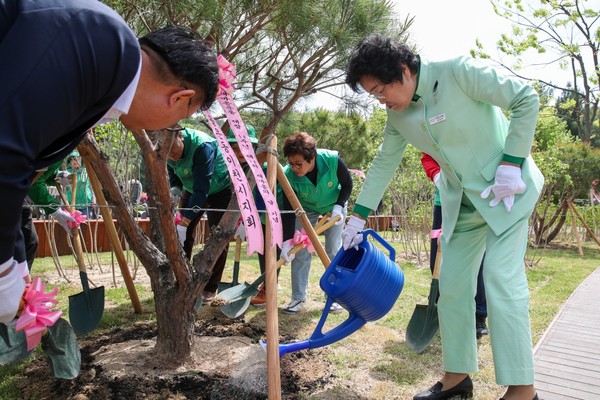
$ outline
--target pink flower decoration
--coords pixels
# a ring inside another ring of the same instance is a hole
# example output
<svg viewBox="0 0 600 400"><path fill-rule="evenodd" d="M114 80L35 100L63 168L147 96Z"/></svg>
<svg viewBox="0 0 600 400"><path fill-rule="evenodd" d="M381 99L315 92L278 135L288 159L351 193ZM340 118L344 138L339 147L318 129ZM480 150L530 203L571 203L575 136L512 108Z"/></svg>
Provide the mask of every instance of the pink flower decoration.
<svg viewBox="0 0 600 400"><path fill-rule="evenodd" d="M74 229L79 227L81 223L85 223L87 219L88 218L79 211L80 210L76 210L72 212L71 211L71 215L75 220L75 222L71 221L67 221L67 226L68 224L69 228Z"/></svg>
<svg viewBox="0 0 600 400"><path fill-rule="evenodd" d="M143 192L140 197L140 201L143 203L146 203L148 200L148 196L146 192Z"/></svg>
<svg viewBox="0 0 600 400"><path fill-rule="evenodd" d="M231 94L235 88L233 83L236 77L235 65L228 62L222 55L218 55L217 59L219 70L219 87L218 94L220 94L224 91L226 93Z"/></svg>
<svg viewBox="0 0 600 400"><path fill-rule="evenodd" d="M174 223L175 225L179 225L183 219L182 213L178 211L178 212L175 213L174 218Z"/></svg>
<svg viewBox="0 0 600 400"><path fill-rule="evenodd" d="M58 302L55 297L58 291L56 285L51 292L46 293L44 285L39 277L36 277L32 283L27 284L23 295L24 307L16 323L16 331L24 330L27 342L27 350L31 351L41 340L42 335L48 326L53 326L62 314L62 311L53 311L51 310Z"/></svg>
<svg viewBox="0 0 600 400"><path fill-rule="evenodd" d="M300 244L304 247L306 247L309 252L313 253L315 250L309 237L306 233L303 227L301 231L296 231L293 236L291 240L291 244L295 246Z"/></svg>

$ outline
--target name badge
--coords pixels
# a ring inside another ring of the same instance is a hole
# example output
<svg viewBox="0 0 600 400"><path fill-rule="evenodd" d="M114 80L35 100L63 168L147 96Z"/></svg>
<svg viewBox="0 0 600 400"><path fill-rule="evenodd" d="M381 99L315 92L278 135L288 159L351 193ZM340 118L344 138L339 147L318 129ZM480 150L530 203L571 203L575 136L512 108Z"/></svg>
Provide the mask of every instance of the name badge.
<svg viewBox="0 0 600 400"><path fill-rule="evenodd" d="M438 123L442 122L446 120L446 118L445 114L440 114L429 118L429 121L430 125L434 125Z"/></svg>

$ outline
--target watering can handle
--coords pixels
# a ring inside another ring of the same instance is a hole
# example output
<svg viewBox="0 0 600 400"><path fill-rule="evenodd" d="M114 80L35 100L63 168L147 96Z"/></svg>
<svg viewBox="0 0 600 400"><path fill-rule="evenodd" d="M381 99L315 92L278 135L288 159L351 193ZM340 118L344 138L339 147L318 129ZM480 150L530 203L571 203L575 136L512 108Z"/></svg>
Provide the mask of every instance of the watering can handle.
<svg viewBox="0 0 600 400"><path fill-rule="evenodd" d="M367 229L363 231L363 241L367 239L367 236L371 235L372 236L384 247L389 251L389 257L394 263L396 254L395 249L384 239L372 229Z"/></svg>

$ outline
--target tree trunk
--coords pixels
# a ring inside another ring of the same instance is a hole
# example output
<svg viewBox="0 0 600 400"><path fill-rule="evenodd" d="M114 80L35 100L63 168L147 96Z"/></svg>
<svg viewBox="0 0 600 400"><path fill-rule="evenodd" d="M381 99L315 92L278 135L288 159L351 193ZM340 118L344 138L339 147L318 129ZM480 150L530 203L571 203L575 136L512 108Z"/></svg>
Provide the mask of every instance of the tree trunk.
<svg viewBox="0 0 600 400"><path fill-rule="evenodd" d="M217 255L221 253L233 235L235 225L240 213L226 212L219 227L214 227L203 249L194 258L193 266L187 261L179 244L173 220L173 215L167 178L166 159L173 137L167 135L157 134L155 147L143 131L133 134L142 150L148 179L147 190L150 206L151 239L146 236L129 212L127 206L108 163L107 155L103 154L92 136L88 135L79 146L80 153L88 158L91 164L85 167L94 169L102 185L107 202L113 207L114 214L131 248L139 259L149 275L154 296L157 324L157 342L154 350L165 368L171 368L184 362L189 358L193 339L195 316L194 306L211 274ZM235 208L235 195L228 208Z"/></svg>

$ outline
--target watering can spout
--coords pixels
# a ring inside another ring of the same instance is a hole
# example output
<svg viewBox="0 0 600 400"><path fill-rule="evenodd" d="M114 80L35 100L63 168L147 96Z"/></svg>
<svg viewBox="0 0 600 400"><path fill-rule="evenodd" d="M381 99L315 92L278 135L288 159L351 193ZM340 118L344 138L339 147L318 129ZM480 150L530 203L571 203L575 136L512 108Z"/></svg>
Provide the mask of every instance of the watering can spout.
<svg viewBox="0 0 600 400"><path fill-rule="evenodd" d="M279 345L279 356L282 357L286 354L292 352L302 350L309 348L313 348L311 346L310 339L308 340L304 340L304 341L288 343Z"/></svg>
<svg viewBox="0 0 600 400"><path fill-rule="evenodd" d="M366 322L366 321L356 316L351 315L349 318L340 325L324 334L321 331L322 324L320 323L319 325L311 337L307 340L296 342L281 344L279 346L279 355L281 357L288 353L295 351L307 349L312 349L329 345L350 335L363 326Z"/></svg>

